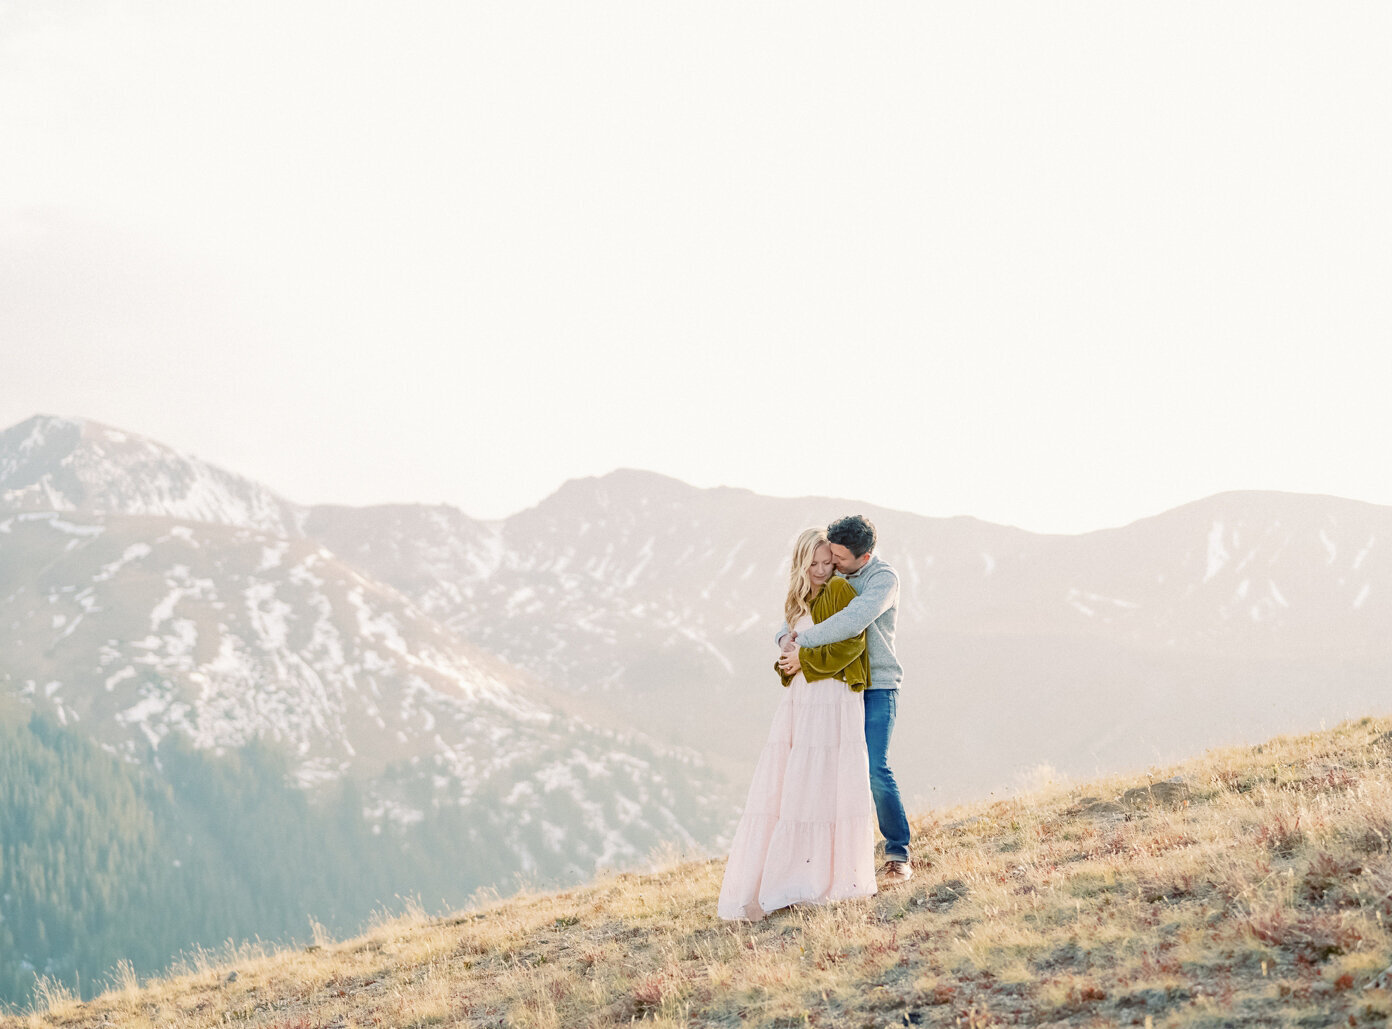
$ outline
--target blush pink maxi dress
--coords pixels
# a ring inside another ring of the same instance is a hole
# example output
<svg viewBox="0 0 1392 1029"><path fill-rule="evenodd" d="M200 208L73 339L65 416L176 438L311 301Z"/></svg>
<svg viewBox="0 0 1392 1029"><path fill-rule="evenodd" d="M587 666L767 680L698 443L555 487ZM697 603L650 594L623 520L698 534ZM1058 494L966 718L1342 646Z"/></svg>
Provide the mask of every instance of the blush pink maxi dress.
<svg viewBox="0 0 1392 1029"><path fill-rule="evenodd" d="M797 904L820 904L846 898L873 895L876 891L874 858L875 824L864 729L864 697L836 678L807 682L801 672L792 679L774 715L772 726L755 771L745 806L734 837L718 903L718 916L728 920L757 920L775 910ZM796 626L800 630L813 624L807 615Z"/></svg>

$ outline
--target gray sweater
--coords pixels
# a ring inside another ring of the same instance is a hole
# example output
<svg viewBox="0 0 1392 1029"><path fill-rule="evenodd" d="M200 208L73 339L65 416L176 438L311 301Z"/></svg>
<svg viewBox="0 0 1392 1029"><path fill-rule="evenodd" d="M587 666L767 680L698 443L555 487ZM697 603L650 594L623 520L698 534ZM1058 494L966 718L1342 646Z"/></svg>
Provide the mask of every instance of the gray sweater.
<svg viewBox="0 0 1392 1029"><path fill-rule="evenodd" d="M894 646L900 580L894 569L873 554L870 559L860 570L844 577L858 595L841 611L799 633L797 641L800 647L820 646L848 639L866 630L871 682L870 689L897 689L901 684L903 672L896 656ZM780 641L789 631L785 622L776 637Z"/></svg>

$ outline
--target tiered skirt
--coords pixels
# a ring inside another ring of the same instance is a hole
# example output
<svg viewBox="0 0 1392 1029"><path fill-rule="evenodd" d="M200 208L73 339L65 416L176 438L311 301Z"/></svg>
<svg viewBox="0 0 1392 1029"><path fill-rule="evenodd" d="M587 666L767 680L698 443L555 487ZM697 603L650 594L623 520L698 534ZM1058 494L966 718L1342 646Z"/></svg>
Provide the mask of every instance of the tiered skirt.
<svg viewBox="0 0 1392 1029"><path fill-rule="evenodd" d="M732 920L758 920L771 911L797 904L817 904L876 893L874 861L875 823L864 731L864 698L836 679L807 683L800 673L793 679L781 701L753 777L743 814L736 830L718 904L719 917Z"/></svg>

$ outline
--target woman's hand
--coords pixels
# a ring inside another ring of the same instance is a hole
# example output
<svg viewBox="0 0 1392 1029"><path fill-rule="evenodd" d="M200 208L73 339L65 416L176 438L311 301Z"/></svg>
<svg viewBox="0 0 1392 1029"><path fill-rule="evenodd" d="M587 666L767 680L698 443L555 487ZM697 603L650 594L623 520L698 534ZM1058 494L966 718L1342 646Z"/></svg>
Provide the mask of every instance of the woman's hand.
<svg viewBox="0 0 1392 1029"><path fill-rule="evenodd" d="M778 661L779 668L785 675L793 676L799 673L801 669L799 656L797 648L794 646L793 650L783 652Z"/></svg>

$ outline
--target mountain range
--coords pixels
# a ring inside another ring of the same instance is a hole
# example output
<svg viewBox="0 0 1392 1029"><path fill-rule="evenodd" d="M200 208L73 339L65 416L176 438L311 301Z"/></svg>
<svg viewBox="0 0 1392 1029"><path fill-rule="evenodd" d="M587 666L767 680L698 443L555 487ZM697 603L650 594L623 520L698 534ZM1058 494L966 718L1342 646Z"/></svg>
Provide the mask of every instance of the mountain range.
<svg viewBox="0 0 1392 1029"><path fill-rule="evenodd" d="M363 786L367 811L378 821L409 825L446 806L469 812L477 846L526 874L579 875L642 858L658 843L709 846L729 816L709 803L719 777L696 754L634 734L593 725L558 708L526 675L447 628L401 591L366 574L303 531L314 511L293 505L263 487L150 441L91 422L39 417L0 433L0 689L131 759L159 765L160 743L173 732L215 754L261 739L286 750L298 785L310 791L348 777Z"/></svg>
<svg viewBox="0 0 1392 1029"><path fill-rule="evenodd" d="M1325 496L1262 492L1222 493L1123 527L1073 536L1043 535L968 518L930 518L840 498L770 498L737 488L698 489L656 473L627 470L568 482L535 507L500 521L478 521L449 506L301 507L259 484L161 444L89 421L37 416L0 434L0 617L12 689L80 719L113 743L184 731L204 746L233 746L253 735L270 735L294 749L304 783L405 762L447 780L463 804L475 782L528 760L543 780L586 782L585 763L651 746L644 761L669 760L717 805L735 799L779 695L769 667L791 540L802 527L858 510L878 525L881 555L901 572L899 650L906 673L893 754L903 787L915 804L950 802L1054 773L1080 775L1169 759L1235 738L1253 739L1383 708L1392 650L1384 628L1392 615L1392 508ZM630 780L628 797L655 826L691 843L700 836L641 790L647 773ZM624 853L608 817L584 852L587 859ZM571 731L622 736L629 747L561 745Z"/></svg>
<svg viewBox="0 0 1392 1029"><path fill-rule="evenodd" d="M835 498L771 498L736 489L697 489L650 472L618 471L604 477L572 481L534 508L497 523L472 522L445 508L314 509L306 530L346 560L406 594L452 630L558 688L593 696L664 740L697 749L741 779L762 738L778 694L768 672L792 540L802 527L860 511L877 524L881 554L902 577L897 646L906 672L893 751L895 769L913 805L950 803L1057 774L1080 776L1173 759L1205 747L1318 725L1386 707L1392 651L1384 628L1392 615L1392 509L1331 497L1264 492L1223 493L1117 529L1072 536L1041 535L967 518L930 518Z"/></svg>

